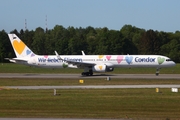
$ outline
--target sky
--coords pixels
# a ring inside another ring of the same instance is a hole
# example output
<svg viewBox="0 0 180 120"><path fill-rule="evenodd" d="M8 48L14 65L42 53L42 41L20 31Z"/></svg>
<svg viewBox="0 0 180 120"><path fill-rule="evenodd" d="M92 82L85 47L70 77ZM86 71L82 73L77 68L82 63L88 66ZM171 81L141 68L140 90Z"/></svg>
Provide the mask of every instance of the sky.
<svg viewBox="0 0 180 120"><path fill-rule="evenodd" d="M49 29L53 29L57 25L61 25L66 28L70 26L77 28L81 27L85 28L89 26L96 28L101 28L106 27L111 30L119 30L125 25L130 25L147 30L151 29L154 30L168 32L174 32L178 30L180 31L180 0L1 0L0 9L0 31L3 30L9 32L15 29L19 31L22 29L25 29L25 22L28 30L34 30L39 27L46 28L46 23L48 28Z"/></svg>

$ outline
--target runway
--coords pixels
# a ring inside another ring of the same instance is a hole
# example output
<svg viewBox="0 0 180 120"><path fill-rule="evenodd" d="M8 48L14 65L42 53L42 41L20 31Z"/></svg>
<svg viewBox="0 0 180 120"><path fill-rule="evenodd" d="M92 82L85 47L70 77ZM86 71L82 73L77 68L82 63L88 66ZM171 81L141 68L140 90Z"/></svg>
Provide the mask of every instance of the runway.
<svg viewBox="0 0 180 120"><path fill-rule="evenodd" d="M43 74L27 73L0 73L0 78L78 78L76 79L81 78L105 78L110 77L110 78L127 79L180 79L180 74L161 74L158 76L157 76L154 74L96 74L92 76L82 76L79 74Z"/></svg>

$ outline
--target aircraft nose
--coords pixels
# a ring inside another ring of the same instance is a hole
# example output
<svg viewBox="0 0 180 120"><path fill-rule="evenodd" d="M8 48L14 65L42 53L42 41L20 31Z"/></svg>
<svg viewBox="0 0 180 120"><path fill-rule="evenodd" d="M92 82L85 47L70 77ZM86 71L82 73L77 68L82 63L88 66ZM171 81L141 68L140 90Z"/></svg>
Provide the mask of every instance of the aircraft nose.
<svg viewBox="0 0 180 120"><path fill-rule="evenodd" d="M176 65L177 64L173 61L167 61L166 64L167 66L171 67Z"/></svg>
<svg viewBox="0 0 180 120"><path fill-rule="evenodd" d="M177 64L173 61L172 60L172 65L175 66Z"/></svg>
<svg viewBox="0 0 180 120"><path fill-rule="evenodd" d="M177 64L173 61L170 61L169 65L171 66L175 66Z"/></svg>

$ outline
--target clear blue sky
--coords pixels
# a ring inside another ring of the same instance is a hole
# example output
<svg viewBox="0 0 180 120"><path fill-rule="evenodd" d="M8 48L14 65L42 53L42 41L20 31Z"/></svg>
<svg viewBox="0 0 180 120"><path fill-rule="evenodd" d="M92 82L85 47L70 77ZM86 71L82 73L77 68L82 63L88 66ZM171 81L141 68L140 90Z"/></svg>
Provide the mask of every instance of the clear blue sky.
<svg viewBox="0 0 180 120"><path fill-rule="evenodd" d="M25 28L25 18L27 21L27 28L30 30L34 30L38 27L41 27L45 29L46 25L46 14L47 16L47 23L49 29L53 29L55 25L61 25L66 28L70 26L77 28L81 27L85 28L89 26L96 28L102 27L106 27L110 29L119 30L126 24L127 24L148 30L151 29L161 31L170 32L174 32L180 29L180 0L1 0L0 7L0 30L4 29L7 33L15 29L19 30Z"/></svg>

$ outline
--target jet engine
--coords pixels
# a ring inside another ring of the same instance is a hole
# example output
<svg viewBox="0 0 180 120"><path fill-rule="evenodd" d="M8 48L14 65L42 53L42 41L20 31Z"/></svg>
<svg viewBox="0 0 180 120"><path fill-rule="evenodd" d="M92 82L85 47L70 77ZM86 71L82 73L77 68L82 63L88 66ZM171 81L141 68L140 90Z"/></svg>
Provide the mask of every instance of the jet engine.
<svg viewBox="0 0 180 120"><path fill-rule="evenodd" d="M95 72L110 72L114 70L114 68L112 67L110 67L106 65L97 65L93 66L92 70Z"/></svg>

